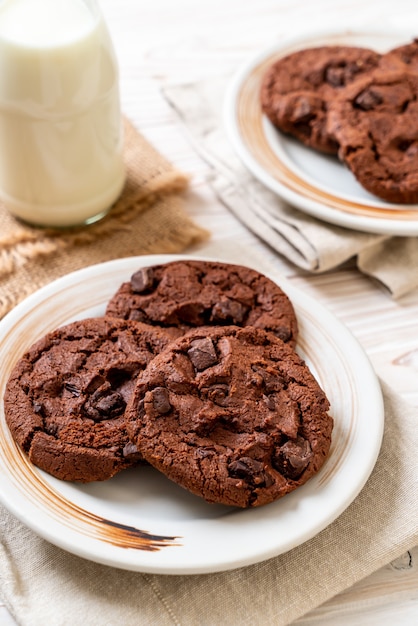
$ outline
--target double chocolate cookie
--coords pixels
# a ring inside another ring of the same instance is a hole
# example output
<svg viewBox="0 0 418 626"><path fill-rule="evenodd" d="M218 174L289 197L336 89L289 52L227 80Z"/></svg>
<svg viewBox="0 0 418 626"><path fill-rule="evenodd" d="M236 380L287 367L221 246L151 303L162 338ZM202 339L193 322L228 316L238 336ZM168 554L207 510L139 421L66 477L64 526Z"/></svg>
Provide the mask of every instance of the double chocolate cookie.
<svg viewBox="0 0 418 626"><path fill-rule="evenodd" d="M390 202L409 203L418 203L418 73L410 72L400 72L376 71L356 81L345 89L343 94L331 105L328 117L328 130L339 142L339 155L366 190Z"/></svg>
<svg viewBox="0 0 418 626"><path fill-rule="evenodd" d="M276 61L269 69L264 78L261 89L261 103L263 111L274 125L284 132L292 135L308 146L327 153L336 154L338 150L338 143L327 127L328 107L342 89L363 74L376 67L380 59L380 54L365 48L342 46L325 46L300 50Z"/></svg>
<svg viewBox="0 0 418 626"><path fill-rule="evenodd" d="M275 283L259 272L242 266L212 261L184 260L142 268L133 274L130 281L123 284L109 302L106 311L107 315L140 321L154 325L178 330L179 335L193 328L206 325L217 326L236 325L242 327L251 326L268 330L292 346L296 344L297 332L297 319L292 305L288 297Z"/></svg>
<svg viewBox="0 0 418 626"><path fill-rule="evenodd" d="M78 321L55 330L37 342L17 363L7 384L4 400L6 420L15 440L34 464L54 476L63 480L85 482L108 479L124 468L137 464L142 458L128 437L125 427L124 412L137 376L157 353L164 349L170 340L164 331L146 325L118 319L97 318Z"/></svg>
<svg viewBox="0 0 418 626"><path fill-rule="evenodd" d="M241 507L253 507L266 504L285 495L303 484L320 469L329 451L333 421L328 414L328 400L303 360L285 343L270 333L251 327L241 328L230 326L197 329L176 340L151 362L139 378L126 411L126 425L131 438L146 460L178 484L209 501Z"/></svg>
<svg viewBox="0 0 418 626"><path fill-rule="evenodd" d="M387 71L397 71L418 72L418 39L414 39L411 43L394 48L383 55L379 63L379 69Z"/></svg>

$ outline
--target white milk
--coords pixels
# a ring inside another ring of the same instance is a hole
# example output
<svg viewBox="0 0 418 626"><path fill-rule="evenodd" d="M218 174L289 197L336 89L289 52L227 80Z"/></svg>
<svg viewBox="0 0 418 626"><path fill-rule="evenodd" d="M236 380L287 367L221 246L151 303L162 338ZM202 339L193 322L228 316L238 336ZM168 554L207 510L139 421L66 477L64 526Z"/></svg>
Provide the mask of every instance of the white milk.
<svg viewBox="0 0 418 626"><path fill-rule="evenodd" d="M93 221L103 215L120 194L125 180L125 173L122 158L121 116L119 98L117 66L109 34L94 0L0 0L0 197L12 214L32 224L63 227Z"/></svg>

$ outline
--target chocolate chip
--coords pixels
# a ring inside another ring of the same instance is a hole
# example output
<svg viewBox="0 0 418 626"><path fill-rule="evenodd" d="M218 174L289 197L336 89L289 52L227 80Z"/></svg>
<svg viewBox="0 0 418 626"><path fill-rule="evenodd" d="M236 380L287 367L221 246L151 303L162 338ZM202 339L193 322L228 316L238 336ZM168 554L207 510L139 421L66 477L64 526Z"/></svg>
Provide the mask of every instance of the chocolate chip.
<svg viewBox="0 0 418 626"><path fill-rule="evenodd" d="M45 429L47 433L48 434L55 437L57 435L58 431L58 425L55 423L46 423L45 425Z"/></svg>
<svg viewBox="0 0 418 626"><path fill-rule="evenodd" d="M343 67L327 67L325 74L325 81L333 87L337 87L344 86L345 82L345 71Z"/></svg>
<svg viewBox="0 0 418 626"><path fill-rule="evenodd" d="M138 449L136 445L131 442L128 442L124 447L122 451L123 457L126 457L135 455L139 455Z"/></svg>
<svg viewBox="0 0 418 626"><path fill-rule="evenodd" d="M251 383L255 384L254 383L259 380L257 376L262 378L265 388L267 392L280 391L286 386L285 379L281 376L275 373L270 372L263 368L252 363L251 368L256 376L251 379Z"/></svg>
<svg viewBox="0 0 418 626"><path fill-rule="evenodd" d="M42 412L42 408L43 408L42 404L37 402L34 402L33 405L33 410L35 414L39 414Z"/></svg>
<svg viewBox="0 0 418 626"><path fill-rule="evenodd" d="M144 400L142 399L138 402L137 411L137 415L140 420L145 414L145 407Z"/></svg>
<svg viewBox="0 0 418 626"><path fill-rule="evenodd" d="M117 392L111 392L98 400L96 404L96 408L102 415L105 419L113 418L119 415L124 411L125 407L125 403L121 395Z"/></svg>
<svg viewBox="0 0 418 626"><path fill-rule="evenodd" d="M86 402L84 406L84 410L87 416L96 421L116 418L124 412L126 404L121 394L109 388L100 388L94 392Z"/></svg>
<svg viewBox="0 0 418 626"><path fill-rule="evenodd" d="M407 147L406 152L407 156L410 158L416 157L416 156L418 153L418 144L415 142L413 142Z"/></svg>
<svg viewBox="0 0 418 626"><path fill-rule="evenodd" d="M347 62L337 66L329 66L325 72L325 81L333 87L341 87L352 81L357 74L365 69L365 65L362 59L360 59L353 62Z"/></svg>
<svg viewBox="0 0 418 626"><path fill-rule="evenodd" d="M273 334L284 342L288 342L291 336L291 333L289 329L284 327L280 327L278 328L270 330Z"/></svg>
<svg viewBox="0 0 418 626"><path fill-rule="evenodd" d="M207 449L203 448L197 448L195 452L195 456L201 459L212 457L216 454L214 450Z"/></svg>
<svg viewBox="0 0 418 626"><path fill-rule="evenodd" d="M205 338L201 339L198 339L192 342L190 348L187 353L192 363L196 370L201 371L217 363L218 360L214 344L209 338Z"/></svg>
<svg viewBox="0 0 418 626"><path fill-rule="evenodd" d="M172 408L169 400L169 393L167 389L163 387L156 387L153 391L152 396L153 394L153 406L155 410L158 414L165 414L169 412Z"/></svg>
<svg viewBox="0 0 418 626"><path fill-rule="evenodd" d="M412 140L406 139L399 139L397 144L397 148L402 152L407 152L413 142Z"/></svg>
<svg viewBox="0 0 418 626"><path fill-rule="evenodd" d="M295 479L299 478L308 465L313 455L309 442L301 437L298 436L296 441L289 440L276 450L273 456L272 462L274 467L285 476L291 479Z"/></svg>
<svg viewBox="0 0 418 626"><path fill-rule="evenodd" d="M152 269L148 267L140 269L131 276L131 288L134 293L143 293L152 289L154 285L154 274Z"/></svg>
<svg viewBox="0 0 418 626"><path fill-rule="evenodd" d="M228 403L229 387L227 384L218 383L208 388L207 393L208 399L214 403L220 406L224 406Z"/></svg>
<svg viewBox="0 0 418 626"><path fill-rule="evenodd" d="M240 324L243 322L248 311L248 307L235 300L224 298L212 307L212 318L213 322L230 320L236 324Z"/></svg>
<svg viewBox="0 0 418 626"><path fill-rule="evenodd" d="M354 101L354 105L358 108L363 109L361 110L367 111L375 108L375 107L383 102L382 96L370 89L366 89L357 96Z"/></svg>
<svg viewBox="0 0 418 626"><path fill-rule="evenodd" d="M299 97L295 103L294 108L292 112L292 121L299 124L306 123L316 116L308 98L303 97Z"/></svg>
<svg viewBox="0 0 418 626"><path fill-rule="evenodd" d="M267 407L270 411L272 411L276 410L276 404L273 397L264 395L263 398L264 401Z"/></svg>
<svg viewBox="0 0 418 626"><path fill-rule="evenodd" d="M264 385L264 380L262 376L258 373L254 372L249 380L249 384L254 387L261 389Z"/></svg>
<svg viewBox="0 0 418 626"><path fill-rule="evenodd" d="M81 390L73 384L71 383L66 382L65 384L64 382L64 388L68 391L75 397L79 397L81 394Z"/></svg>
<svg viewBox="0 0 418 626"><path fill-rule="evenodd" d="M304 137L309 138L312 134L312 126L308 123L304 122L302 123L298 123L297 126L298 132L302 134Z"/></svg>
<svg viewBox="0 0 418 626"><path fill-rule="evenodd" d="M145 313L139 309L134 309L129 312L129 319L135 321L144 322L148 321L148 319Z"/></svg>
<svg viewBox="0 0 418 626"><path fill-rule="evenodd" d="M236 478L242 478L252 485L259 486L266 484L266 474L264 470L264 464L261 462L249 457L241 457L239 460L231 462L228 466L228 470L231 477Z"/></svg>
<svg viewBox="0 0 418 626"><path fill-rule="evenodd" d="M265 471L264 474L265 480L265 484L264 486L268 488L269 487L270 487L274 484L274 480L272 476L269 472Z"/></svg>

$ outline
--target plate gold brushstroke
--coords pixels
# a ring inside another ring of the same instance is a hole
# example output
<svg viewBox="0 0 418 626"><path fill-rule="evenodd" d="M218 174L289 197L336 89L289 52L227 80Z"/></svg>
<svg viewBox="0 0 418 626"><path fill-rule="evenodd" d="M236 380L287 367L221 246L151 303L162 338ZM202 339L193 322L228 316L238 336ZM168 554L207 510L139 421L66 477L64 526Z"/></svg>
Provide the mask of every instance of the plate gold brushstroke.
<svg viewBox="0 0 418 626"><path fill-rule="evenodd" d="M0 436L2 440L2 452L8 463L11 475L17 486L29 501L35 495L37 501L43 502L48 509L50 515L55 517L64 527L76 529L87 537L95 538L121 548L128 548L138 550L155 551L165 547L181 545L177 541L180 537L157 535L141 529L105 518L86 510L67 499L53 488L43 477L44 473L39 471L29 460L25 454L15 443L11 437L6 424L3 420L0 425Z"/></svg>

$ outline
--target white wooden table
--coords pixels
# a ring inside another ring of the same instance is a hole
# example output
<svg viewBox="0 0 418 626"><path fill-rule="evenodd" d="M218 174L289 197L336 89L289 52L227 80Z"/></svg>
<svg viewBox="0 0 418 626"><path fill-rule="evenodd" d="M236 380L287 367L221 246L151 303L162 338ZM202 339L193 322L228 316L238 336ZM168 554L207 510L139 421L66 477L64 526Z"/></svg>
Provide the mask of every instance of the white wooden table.
<svg viewBox="0 0 418 626"><path fill-rule="evenodd" d="M353 269L345 269L311 277L270 252L238 222L215 197L205 179L209 168L196 154L172 111L161 94L161 85L187 82L232 72L251 55L289 34L333 25L340 30L349 26L387 29L418 24L418 2L412 0L263 0L99 0L107 20L119 60L121 75L121 89L124 111L161 152L180 169L192 175L191 191L187 199L187 208L193 218L212 232L214 242L229 244L232 239L262 252L289 280L329 308L355 335L369 356L378 374L414 405L418 407L418 290L396 302L379 286ZM418 546L296 622L304 626L318 624L322 626L418 624ZM15 624L0 600L0 626Z"/></svg>

